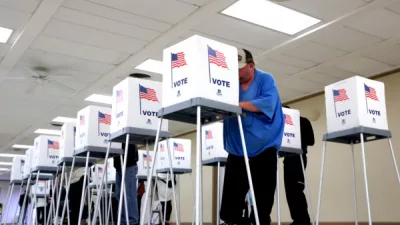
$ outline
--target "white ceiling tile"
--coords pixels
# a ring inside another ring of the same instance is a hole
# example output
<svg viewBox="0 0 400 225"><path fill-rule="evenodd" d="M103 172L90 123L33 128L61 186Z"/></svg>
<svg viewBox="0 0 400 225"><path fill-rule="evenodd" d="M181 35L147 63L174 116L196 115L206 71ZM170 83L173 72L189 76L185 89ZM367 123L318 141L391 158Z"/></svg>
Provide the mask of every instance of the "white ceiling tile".
<svg viewBox="0 0 400 225"><path fill-rule="evenodd" d="M11 45L2 43L0 43L0 57L1 57L5 56L11 47Z"/></svg>
<svg viewBox="0 0 400 225"><path fill-rule="evenodd" d="M272 60L283 63L284 64L290 65L301 68L306 69L316 65L316 63L309 61L301 59L294 57L289 56L278 53L272 52L273 53L269 53L261 58L271 59ZM260 60L256 58L257 63Z"/></svg>
<svg viewBox="0 0 400 225"><path fill-rule="evenodd" d="M205 4L211 0L179 0L177 1L187 2L185 3L193 4L197 6L201 6Z"/></svg>
<svg viewBox="0 0 400 225"><path fill-rule="evenodd" d="M393 3L386 7L385 8L397 13L400 14L400 1L393 1Z"/></svg>
<svg viewBox="0 0 400 225"><path fill-rule="evenodd" d="M355 75L354 73L346 70L335 67L331 65L326 64L322 64L313 68L316 72L327 75L332 77L336 77L340 79L345 79L351 77Z"/></svg>
<svg viewBox="0 0 400 225"><path fill-rule="evenodd" d="M349 18L344 21L344 25L363 32L384 39L388 39L392 37L400 34L400 15L390 11L382 8L378 8L378 9L362 12L355 15Z"/></svg>
<svg viewBox="0 0 400 225"><path fill-rule="evenodd" d="M347 52L334 48L323 45L309 41L305 41L307 42L300 42L296 44L296 46L283 52L286 56L287 55L314 62L319 63L323 63L341 56L348 54Z"/></svg>
<svg viewBox="0 0 400 225"><path fill-rule="evenodd" d="M22 62L23 60L26 65L33 67L38 66L45 66L51 68L63 69L67 70L69 69L97 74L104 74L114 68L114 65L103 63L95 62L90 60L86 60L74 57L48 52L43 51L34 49L28 49L21 58Z"/></svg>
<svg viewBox="0 0 400 225"><path fill-rule="evenodd" d="M324 86L334 83L340 80L340 78L334 77L321 73L320 73L314 69L310 69L305 71L304 71L293 76L295 76L295 77L303 80L310 81L314 83L320 84Z"/></svg>
<svg viewBox="0 0 400 225"><path fill-rule="evenodd" d="M3 0L1 1L0 2L0 6L4 6L4 7L16 10L27 12L31 13L35 11L40 1L34 0Z"/></svg>
<svg viewBox="0 0 400 225"><path fill-rule="evenodd" d="M381 62L385 63L392 66L399 66L400 64L400 56L399 58L400 52L400 44L396 44L394 45L393 45L377 49L364 53L362 53L362 56Z"/></svg>
<svg viewBox="0 0 400 225"><path fill-rule="evenodd" d="M239 43L241 43L261 49L268 49L284 41L289 40L290 36L280 33L258 26L239 20L226 16L220 14L216 14L209 17L209 18L193 28L193 30L208 34L214 36L233 41Z"/></svg>
<svg viewBox="0 0 400 225"><path fill-rule="evenodd" d="M283 86L279 84L277 84L279 93L281 100L281 102L284 102L299 98L307 94L307 93L291 89Z"/></svg>
<svg viewBox="0 0 400 225"><path fill-rule="evenodd" d="M278 85L282 87L291 89L297 91L307 93L312 93L318 91L323 88L323 85L318 84L311 81L301 80L303 79L298 78L295 76L292 76L279 80L276 81Z"/></svg>
<svg viewBox="0 0 400 225"><path fill-rule="evenodd" d="M126 23L119 21L114 20L103 17L90 14L79 11L61 7L58 12L54 16L54 18L64 21L82 25L117 34L125 35L136 39L149 41L157 37L161 33L156 31L136 26Z"/></svg>
<svg viewBox="0 0 400 225"><path fill-rule="evenodd" d="M111 33L92 28L87 27L74 24L53 19L48 23L43 32L44 35L64 40L88 45L101 48L112 50L119 52L133 53L145 45L147 41L140 40L129 37Z"/></svg>
<svg viewBox="0 0 400 225"><path fill-rule="evenodd" d="M351 52L349 51L354 51L363 47L377 42L382 41L382 39L360 32L356 30L340 26L336 26L334 27L329 27L322 29L315 33L311 35L311 39L315 42L319 43L346 51Z"/></svg>
<svg viewBox="0 0 400 225"><path fill-rule="evenodd" d="M320 19L326 20L331 20L336 18L344 14L354 10L360 7L366 3L361 0L322 0L324 1L318 0L297 0L291 1L282 2L281 5L286 6L290 8Z"/></svg>
<svg viewBox="0 0 400 225"><path fill-rule="evenodd" d="M391 68L391 66L374 60L365 58L360 56L356 54L350 54L348 55L343 57L334 62L334 66L354 73L354 75L361 75L366 76L375 75L379 73L383 72Z"/></svg>
<svg viewBox="0 0 400 225"><path fill-rule="evenodd" d="M269 59L265 60L262 61L258 60L257 59L256 65L263 70L268 71L275 71L279 73L279 74L292 75L299 72L303 70L302 68L297 67L286 64L281 63L273 60L267 60Z"/></svg>
<svg viewBox="0 0 400 225"><path fill-rule="evenodd" d="M121 54L115 51L103 49L87 45L70 42L63 40L50 37L43 36L39 36L31 46L31 48L46 51L65 55L104 63L113 64L117 64L120 59Z"/></svg>
<svg viewBox="0 0 400 225"><path fill-rule="evenodd" d="M31 15L30 13L14 10L3 7L0 7L0 25L1 27L5 27L11 29L22 29L24 26L29 20ZM6 0L9 1L13 1L11 0Z"/></svg>
<svg viewBox="0 0 400 225"><path fill-rule="evenodd" d="M13 135L6 133L0 132L0 147L6 144L14 138L14 135ZM8 127L3 126L3 129L6 130L7 130ZM2 129L1 127L0 130Z"/></svg>
<svg viewBox="0 0 400 225"><path fill-rule="evenodd" d="M91 2L110 7L111 8L118 9L122 11L129 12L147 17L153 19L160 21L164 21L171 24L175 24L179 22L199 7L175 0L161 0L163 1L155 0L138 0L134 1L130 0L115 0L111 1L107 0L89 0Z"/></svg>

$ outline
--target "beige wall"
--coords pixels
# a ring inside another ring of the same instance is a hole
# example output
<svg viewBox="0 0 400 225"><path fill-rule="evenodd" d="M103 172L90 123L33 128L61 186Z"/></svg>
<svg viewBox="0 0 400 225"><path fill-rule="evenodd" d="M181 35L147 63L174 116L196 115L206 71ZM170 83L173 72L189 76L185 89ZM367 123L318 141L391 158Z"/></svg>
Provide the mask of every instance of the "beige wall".
<svg viewBox="0 0 400 225"><path fill-rule="evenodd" d="M352 164L350 146L328 143L327 147L321 216L320 221L333 222L345 222L354 221L354 214L352 180ZM366 154L369 189L373 221L386 222L400 222L400 185L397 181L392 159L387 141L383 140L366 144ZM301 111L302 116L309 117L312 123L317 143L309 149L307 173L315 216L316 212L322 149L322 136L326 131L326 120L324 96L322 95L290 105L291 107ZM393 144L400 165L400 120L399 113L395 111L400 109L400 74L395 74L379 79L385 83L386 91L386 97L389 125L393 135ZM180 185L180 194L181 214L182 222L191 222L193 207L193 195L191 181L194 185L195 175L195 134L194 133L179 138L187 138L192 140L192 157L193 181L189 175L182 175ZM360 145L356 145L355 149L356 155L357 195L359 212L358 217L360 221L367 221L368 219L365 197L365 192L361 159ZM203 187L204 206L203 217L204 223L210 223L212 219L212 169L204 166ZM280 161L281 181L280 195L281 199L281 218L283 222L291 221L286 201L283 184L282 161ZM271 216L273 221L277 219L276 203Z"/></svg>

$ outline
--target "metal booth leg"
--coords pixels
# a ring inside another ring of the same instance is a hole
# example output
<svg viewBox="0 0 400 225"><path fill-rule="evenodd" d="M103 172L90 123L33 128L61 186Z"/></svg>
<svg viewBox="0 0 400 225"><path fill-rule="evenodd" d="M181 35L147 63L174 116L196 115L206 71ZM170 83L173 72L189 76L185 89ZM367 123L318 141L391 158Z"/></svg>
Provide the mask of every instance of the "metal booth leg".
<svg viewBox="0 0 400 225"><path fill-rule="evenodd" d="M124 202L125 214L125 218L127 223L129 223L129 214L127 203L126 192L122 192L122 187L120 185L120 197L123 194L123 200L121 197L119 200L120 203L121 201L121 206L119 202L119 206L122 208L122 202ZM122 215L119 214L119 207L118 209L118 218L117 222L121 220L122 216ZM120 165L124 165L122 155L120 155ZM121 184L122 185L122 179L121 181ZM122 214L122 210L121 208L121 212ZM125 145L128 146L128 144ZM122 168L121 171L122 173Z"/></svg>
<svg viewBox="0 0 400 225"><path fill-rule="evenodd" d="M320 207L321 205L322 189L323 182L324 166L325 162L326 144L328 142L324 141L323 144L322 158L321 163L320 181L319 187L318 198L317 212L316 221L316 225L319 225Z"/></svg>
<svg viewBox="0 0 400 225"><path fill-rule="evenodd" d="M18 218L18 224L21 225L22 225L22 224L24 220L25 208L27 197L29 193L30 184L32 177L32 176L30 173L28 180L26 189L23 203L22 207L21 212Z"/></svg>
<svg viewBox="0 0 400 225"><path fill-rule="evenodd" d="M172 186L173 192L173 202L175 209L175 215L176 225L179 225L180 223L180 218L178 206L176 198L176 192L175 185L173 181L173 178L174 174L172 168L172 156L169 144L169 141L167 141L167 149L169 161L169 172L171 175ZM168 179L168 172L167 174L167 181ZM164 216L164 220L166 219ZM201 148L200 149L201 151ZM166 210L166 207L165 208Z"/></svg>
<svg viewBox="0 0 400 225"><path fill-rule="evenodd" d="M365 154L364 141L364 136L362 132L360 135L361 142L362 154L363 169L364 173L365 189L366 193L366 197L368 213L369 225L372 225L371 213L370 202L369 196L368 183L367 177L366 160Z"/></svg>
<svg viewBox="0 0 400 225"><path fill-rule="evenodd" d="M314 217L314 213L312 205L308 183L307 177L305 169L304 161L302 155L299 155L302 167L303 174L304 178L304 182L306 190L307 199L307 203L309 206L310 210L310 216L311 222L313 225L315 224Z"/></svg>
<svg viewBox="0 0 400 225"><path fill-rule="evenodd" d="M195 185L196 189L195 198L195 209L196 215L195 219L196 225L202 225L203 214L202 199L202 151L201 149L202 145L201 140L202 142L202 134L201 129L202 131L201 116L201 106L197 106L197 122L196 132L197 130L196 137L196 181Z"/></svg>
<svg viewBox="0 0 400 225"><path fill-rule="evenodd" d="M83 184L81 200L80 207L79 215L78 219L77 224L80 224L82 219L84 206L85 196L86 183L87 179L88 168L90 153L88 150L86 157L85 170L85 171Z"/></svg>
<svg viewBox="0 0 400 225"><path fill-rule="evenodd" d="M61 175L60 182L59 192L57 197L56 206L56 211L55 216L56 220L58 220L57 217L58 219L59 208L61 199L62 189L63 186L62 185L64 180L65 166L66 163L64 161L63 163ZM67 201L67 195L65 198L65 201ZM58 223L57 221L56 224Z"/></svg>
<svg viewBox="0 0 400 225"><path fill-rule="evenodd" d="M66 195L65 199L66 199L64 202L62 212L61 218L64 218L66 206L69 198L69 193L71 181L72 176L74 168L74 164L75 164L76 157L74 155L71 167L70 174L68 178L68 181L66 187ZM68 216L69 219L69 209L67 214ZM58 225L58 221L57 220L55 225ZM87 172L88 171L85 171L85 175Z"/></svg>
<svg viewBox="0 0 400 225"><path fill-rule="evenodd" d="M395 169L397 176L399 184L400 184L400 176L398 167L396 159L394 152L392 143L391 138L388 138L388 142L389 142L390 149L392 156L395 168Z"/></svg>
<svg viewBox="0 0 400 225"><path fill-rule="evenodd" d="M276 182L276 189L277 207L277 217L278 225L281 225L281 213L280 208L281 210L280 203L280 175L279 160L279 156L277 153L277 165Z"/></svg>
<svg viewBox="0 0 400 225"><path fill-rule="evenodd" d="M357 196L356 179L356 174L355 161L354 148L354 144L352 141L351 145L352 161L353 166L352 170L353 182L353 186L354 202L355 220L355 225L358 225L358 217L357 200Z"/></svg>
<svg viewBox="0 0 400 225"><path fill-rule="evenodd" d="M253 206L256 223L256 225L260 225L259 218L259 217L254 190L252 179L249 162L248 156L244 135L240 114L237 114L238 121L241 138L242 145L244 156L247 174L250 190L251 195L253 202Z"/></svg>
<svg viewBox="0 0 400 225"><path fill-rule="evenodd" d="M9 211L10 205L10 203L14 187L14 183L13 183L10 189L10 184L9 186L6 200L6 204L4 208L5 208L5 212L2 216L2 222L3 220L4 224L6 224L5 217L5 215L7 215Z"/></svg>
<svg viewBox="0 0 400 225"><path fill-rule="evenodd" d="M38 224L37 208L37 192L39 181L40 171L40 169L37 173L35 188L34 196L35 212L36 214L35 218L36 220L36 224Z"/></svg>
<svg viewBox="0 0 400 225"><path fill-rule="evenodd" d="M221 224L220 223L220 213L219 215L221 201L220 198L220 171L221 165L219 161L218 160L217 169L217 214L216 212L217 216L217 225Z"/></svg>
<svg viewBox="0 0 400 225"><path fill-rule="evenodd" d="M124 159L123 164L121 169L122 177L120 188L120 194L118 212L118 218L121 218L122 208L122 203L125 196L124 197L125 187L125 183L126 169L127 157L128 153L129 137L131 135L127 134L126 138L124 154ZM117 225L121 225L121 219L118 219ZM126 216L128 219L125 223L129 223L129 217L127 214ZM127 212L127 208L126 206L126 210ZM126 204L126 201L125 202Z"/></svg>
<svg viewBox="0 0 400 225"><path fill-rule="evenodd" d="M14 225L16 221L15 220L17 216L18 206L15 208L12 224L13 225ZM20 187L20 191L18 196L21 196L24 185L24 184L23 180ZM19 218L18 216L17 220L17 222ZM20 213L22 210L21 208Z"/></svg>

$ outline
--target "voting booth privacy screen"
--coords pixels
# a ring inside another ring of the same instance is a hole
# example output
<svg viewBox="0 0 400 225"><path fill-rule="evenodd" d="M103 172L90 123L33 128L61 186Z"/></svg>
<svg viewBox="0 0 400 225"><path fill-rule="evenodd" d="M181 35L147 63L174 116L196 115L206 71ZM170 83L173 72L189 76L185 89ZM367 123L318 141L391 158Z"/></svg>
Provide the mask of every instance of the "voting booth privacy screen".
<svg viewBox="0 0 400 225"><path fill-rule="evenodd" d="M33 147L32 147L27 150L26 149L25 156L25 163L23 169L23 177L24 179L28 179L31 171L32 156L33 152Z"/></svg>
<svg viewBox="0 0 400 225"><path fill-rule="evenodd" d="M286 108L282 108L284 114L285 120L284 133L283 135L281 149L284 150L285 148L296 149L301 149L301 142L300 121L300 114L299 110Z"/></svg>
<svg viewBox="0 0 400 225"><path fill-rule="evenodd" d="M169 164L168 147L171 154L172 162L172 168L179 169L186 169L191 170L191 140L187 139L178 139L173 138L159 142L159 149L157 163L157 169L160 170L165 169L169 169ZM168 144L167 146L167 142L169 142Z"/></svg>
<svg viewBox="0 0 400 225"><path fill-rule="evenodd" d="M44 180L39 180L38 183L31 186L31 196L34 196L36 190L36 195L42 196L44 195L49 196L50 192L50 185L51 180L46 181Z"/></svg>
<svg viewBox="0 0 400 225"><path fill-rule="evenodd" d="M93 106L88 106L78 112L77 117L76 132L75 145L75 149L80 149L84 147L90 146L107 148L108 139L110 135L111 117L111 108L107 107ZM120 149L122 144L118 143L112 143L110 148L116 148Z"/></svg>
<svg viewBox="0 0 400 225"><path fill-rule="evenodd" d="M146 150L138 150L138 160L137 164L138 166L138 170L137 177L141 179L147 177L147 170L149 170L150 171L153 160L155 160L154 157L154 152L150 150L148 155ZM156 176L156 170L153 170L153 176Z"/></svg>
<svg viewBox="0 0 400 225"><path fill-rule="evenodd" d="M356 76L343 80L325 87L325 91L326 113L328 133L352 128L360 126L384 130L388 130L387 116L386 111L385 92L384 83L368 79L359 76Z"/></svg>
<svg viewBox="0 0 400 225"><path fill-rule="evenodd" d="M200 97L220 102L225 104L238 105L239 94L238 93L238 55L235 47L196 35L193 36L170 47L165 49L163 53L163 62L164 66L163 81L163 98L162 107L167 107L194 98Z"/></svg>
<svg viewBox="0 0 400 225"><path fill-rule="evenodd" d="M64 123L61 129L60 144L59 158L68 157L72 157L74 154L75 139L76 131L75 123Z"/></svg>
<svg viewBox="0 0 400 225"><path fill-rule="evenodd" d="M111 133L114 133L125 127L130 127L157 130L158 122L158 110L160 109L163 95L161 82L132 78L127 78L115 86L114 85L112 99L112 116ZM162 126L161 131L168 131L168 121L164 120Z"/></svg>
<svg viewBox="0 0 400 225"><path fill-rule="evenodd" d="M57 167L59 157L60 143L60 137L58 136L51 136L41 135L34 139L33 155L31 168L34 168L38 166L53 167Z"/></svg>
<svg viewBox="0 0 400 225"><path fill-rule="evenodd" d="M25 162L25 156L17 156L13 158L12 163L11 171L10 176L10 181L20 181L23 179L23 175Z"/></svg>
<svg viewBox="0 0 400 225"><path fill-rule="evenodd" d="M202 127L202 133L203 137L202 140L202 160L204 161L208 161L214 159L219 159L223 158L226 159L228 155L228 153L224 150L223 139L223 123L219 122L216 122Z"/></svg>
<svg viewBox="0 0 400 225"><path fill-rule="evenodd" d="M114 167L114 158L109 158L107 161L107 182L110 183L115 183L116 181L116 169Z"/></svg>
<svg viewBox="0 0 400 225"><path fill-rule="evenodd" d="M99 185L101 183L101 179L104 172L104 168L102 164L96 164L91 167L91 180L93 183L94 184Z"/></svg>

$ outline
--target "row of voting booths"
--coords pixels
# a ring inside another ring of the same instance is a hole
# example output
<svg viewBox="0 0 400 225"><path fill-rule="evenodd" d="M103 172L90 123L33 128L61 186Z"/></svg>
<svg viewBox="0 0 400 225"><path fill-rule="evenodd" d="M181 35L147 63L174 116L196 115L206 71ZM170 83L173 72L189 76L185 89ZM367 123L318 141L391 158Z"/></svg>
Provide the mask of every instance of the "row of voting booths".
<svg viewBox="0 0 400 225"><path fill-rule="evenodd" d="M176 175L191 174L194 163L196 168L196 185L194 189L193 223L202 224L202 166L214 166L218 168L218 209L220 205L221 176L220 169L224 165L228 157L223 144L223 119L237 117L239 125L242 111L239 107L237 48L196 35L164 50L164 70L163 82L142 79L128 78L114 86L112 96L112 107L88 106L77 112L77 123L64 123L60 136L40 136L35 139L33 148L27 150L25 157L14 157L11 174L10 189L15 189L15 185L19 185L22 194L23 187L27 187L34 199L30 211L34 216L35 202L38 197L48 196L52 199L47 222L51 221L55 215L68 213L68 202L60 199L61 187L65 186L68 195L73 169L84 167L88 172L84 174L84 184L88 183L88 188L82 190L82 195L79 218L81 219L85 197L92 203L93 196L96 195L91 224L107 224L110 220L121 224L122 209L127 212L126 202L120 201L117 218L112 218L111 209L112 186L115 185L116 172L113 166L114 160L119 160L125 166L128 154L133 154L128 148L129 144L143 145L145 150L139 150L138 172L137 179L146 181L146 189L141 208L141 225L157 223L153 219L155 214L160 222L166 216L157 205L154 185L160 174L166 174L167 178ZM353 144L362 143L365 185L369 217L370 211L364 147L364 142L388 138L399 182L399 175L391 141L391 135L387 124L385 100L383 83L356 76L325 87L327 122L328 132L323 138L324 144L316 221L318 225L321 198L326 142L336 142L351 145L354 158ZM301 149L300 114L299 110L283 108L285 116L285 127L282 142L282 147L277 154L278 158L289 156L294 157L303 153ZM168 126L168 120L196 124L196 142L194 148L191 140L172 138ZM180 213L177 193L179 188L172 181L174 214L176 223L180 224ZM119 199L126 199L125 180L125 169L122 169L122 181ZM257 225L259 225L256 200L250 179L250 193L253 199ZM23 223L18 209L6 209L15 214L18 225ZM312 219L314 219L310 198L310 191L305 181L308 201ZM248 163L247 150L242 132L242 143L246 154L244 158ZM247 175L251 177L249 166L246 162ZM38 224L33 215L31 220L31 224ZM191 162L192 154L195 154L195 162ZM278 209L278 219L280 224L280 211ZM150 144L154 144L154 149L150 150ZM179 184L181 188L189 184ZM79 221L69 221L71 225ZM280 203L279 197L277 203L280 210ZM124 150L121 143L126 143Z"/></svg>

